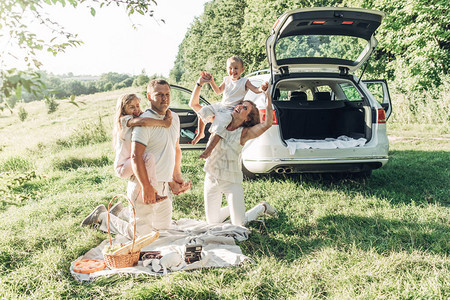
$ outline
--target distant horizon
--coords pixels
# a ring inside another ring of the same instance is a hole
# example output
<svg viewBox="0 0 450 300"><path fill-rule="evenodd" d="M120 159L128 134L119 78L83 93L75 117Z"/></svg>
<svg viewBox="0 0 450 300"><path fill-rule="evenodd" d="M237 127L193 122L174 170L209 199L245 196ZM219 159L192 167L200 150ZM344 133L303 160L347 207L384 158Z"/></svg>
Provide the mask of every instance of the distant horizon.
<svg viewBox="0 0 450 300"><path fill-rule="evenodd" d="M68 77L72 78L79 77L97 77L99 78L104 74L112 73L123 74L131 76L137 76L141 74L142 73L136 74L124 73L112 71L105 72L100 74L74 74L74 73L69 71L69 72L58 74L53 73L43 69L39 69L38 71L42 71L49 75L55 76L58 77ZM169 77L162 74L156 74L158 73L148 74L146 71L145 75L150 76L155 76L153 75L164 77ZM72 73L72 75L68 75L71 73Z"/></svg>

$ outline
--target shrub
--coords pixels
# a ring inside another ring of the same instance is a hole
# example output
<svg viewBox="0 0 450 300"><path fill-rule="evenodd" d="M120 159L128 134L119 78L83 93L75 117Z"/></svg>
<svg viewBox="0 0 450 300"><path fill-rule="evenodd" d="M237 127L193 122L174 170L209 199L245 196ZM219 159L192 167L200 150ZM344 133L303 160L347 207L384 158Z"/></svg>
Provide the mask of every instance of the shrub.
<svg viewBox="0 0 450 300"><path fill-rule="evenodd" d="M443 83L440 87L436 87L427 91L418 91L412 90L405 93L395 92L396 88L393 89L392 98L393 114L390 120L392 122L408 124L416 123L439 124L446 124L449 122L450 110L450 95L449 91L450 85L450 77L448 76L443 79Z"/></svg>
<svg viewBox="0 0 450 300"><path fill-rule="evenodd" d="M27 119L28 113L23 107L20 107L18 113L18 114L20 121L23 121L21 122L25 121L26 117Z"/></svg>
<svg viewBox="0 0 450 300"><path fill-rule="evenodd" d="M110 136L107 133L104 127L101 117L100 116L98 121L93 123L83 123L79 128L75 129L69 137L64 139L58 139L55 143L59 146L66 147L79 146L83 146L91 144L101 143L109 140Z"/></svg>
<svg viewBox="0 0 450 300"><path fill-rule="evenodd" d="M26 159L25 159L21 157L10 157L0 163L0 172L17 171L26 171L32 168L32 163Z"/></svg>
<svg viewBox="0 0 450 300"><path fill-rule="evenodd" d="M47 113L50 114L56 111L59 105L56 101L55 97L53 96L51 97L45 97L45 101L44 99L47 109Z"/></svg>
<svg viewBox="0 0 450 300"><path fill-rule="evenodd" d="M71 157L65 158L61 160L55 160L53 163L54 168L58 170L64 170L77 169L83 167L100 167L104 166L109 165L112 163L110 159L105 155L100 156L102 157L96 158L87 158Z"/></svg>

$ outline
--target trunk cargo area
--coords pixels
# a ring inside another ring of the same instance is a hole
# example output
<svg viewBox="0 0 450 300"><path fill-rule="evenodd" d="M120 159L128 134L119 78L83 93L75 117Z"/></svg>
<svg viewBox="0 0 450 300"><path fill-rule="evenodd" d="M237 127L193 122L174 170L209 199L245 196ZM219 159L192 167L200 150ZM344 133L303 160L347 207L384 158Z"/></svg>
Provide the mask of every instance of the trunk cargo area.
<svg viewBox="0 0 450 300"><path fill-rule="evenodd" d="M356 139L363 138L369 140L371 136L371 129L366 123L366 112L371 110L365 110L362 101L355 102L347 101L332 101L328 102L310 101L297 102L287 101L273 101L277 116L277 118L283 140L287 140L291 138L300 139L323 140L327 138L336 138L343 135Z"/></svg>

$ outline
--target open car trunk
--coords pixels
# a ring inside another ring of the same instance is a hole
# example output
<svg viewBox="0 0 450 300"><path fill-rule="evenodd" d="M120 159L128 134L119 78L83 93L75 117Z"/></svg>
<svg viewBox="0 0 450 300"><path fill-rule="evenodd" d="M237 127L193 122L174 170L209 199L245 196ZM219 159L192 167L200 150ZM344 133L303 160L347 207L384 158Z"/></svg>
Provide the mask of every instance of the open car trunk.
<svg viewBox="0 0 450 300"><path fill-rule="evenodd" d="M283 140L287 140L292 138L297 139L323 140L327 138L337 138L344 135L354 139L364 138L369 141L371 137L370 119L369 121L370 108L363 105L363 101L331 101L327 102L313 101L294 102L292 101L273 101L277 117L278 122Z"/></svg>

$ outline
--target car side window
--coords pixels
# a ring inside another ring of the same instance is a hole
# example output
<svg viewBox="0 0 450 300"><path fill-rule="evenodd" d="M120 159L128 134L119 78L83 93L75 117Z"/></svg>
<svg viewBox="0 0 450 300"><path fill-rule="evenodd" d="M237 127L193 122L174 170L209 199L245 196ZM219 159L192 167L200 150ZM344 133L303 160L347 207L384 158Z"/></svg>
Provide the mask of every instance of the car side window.
<svg viewBox="0 0 450 300"><path fill-rule="evenodd" d="M306 95L307 93L307 98L308 100L312 100L313 98L313 94L311 90L310 89L306 89L308 90L305 90Z"/></svg>
<svg viewBox="0 0 450 300"><path fill-rule="evenodd" d="M366 85L369 90L374 97L379 103L383 103L383 97L384 99L383 92L383 88L381 84L377 83L366 83Z"/></svg>
<svg viewBox="0 0 450 300"><path fill-rule="evenodd" d="M278 100L281 101L289 101L289 91L282 90L281 92L280 90L280 95Z"/></svg>
<svg viewBox="0 0 450 300"><path fill-rule="evenodd" d="M191 93L177 88L172 87L171 90L171 102L170 107L172 108L187 109L191 109L188 104L190 99Z"/></svg>
<svg viewBox="0 0 450 300"><path fill-rule="evenodd" d="M358 90L353 84L349 83L340 83L339 85L341 88L347 99L347 100L352 101L360 101L363 99L362 96Z"/></svg>

